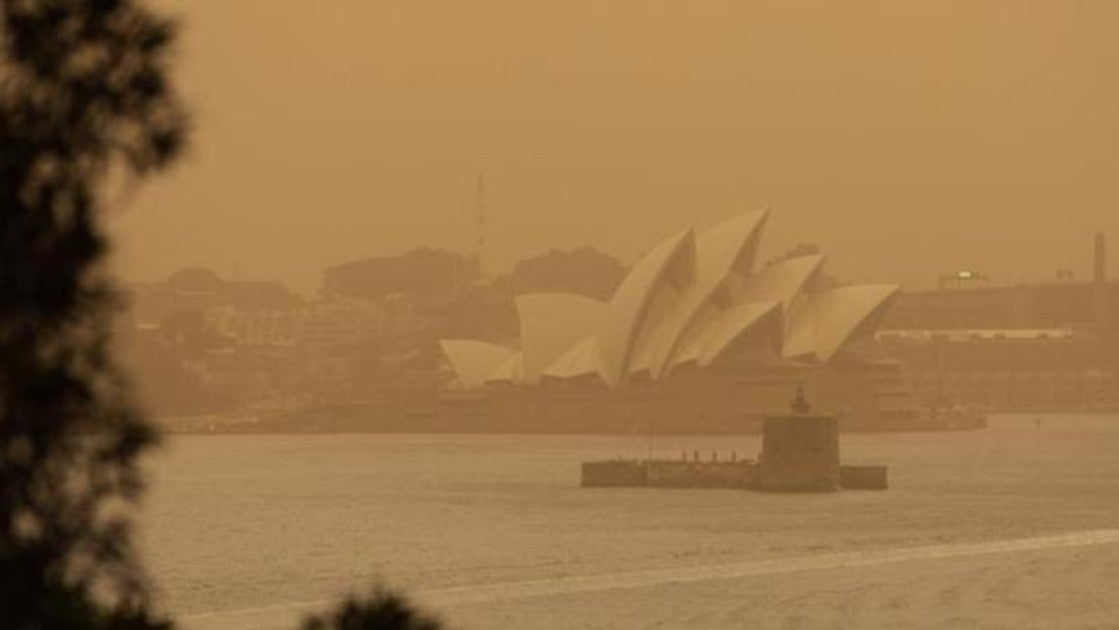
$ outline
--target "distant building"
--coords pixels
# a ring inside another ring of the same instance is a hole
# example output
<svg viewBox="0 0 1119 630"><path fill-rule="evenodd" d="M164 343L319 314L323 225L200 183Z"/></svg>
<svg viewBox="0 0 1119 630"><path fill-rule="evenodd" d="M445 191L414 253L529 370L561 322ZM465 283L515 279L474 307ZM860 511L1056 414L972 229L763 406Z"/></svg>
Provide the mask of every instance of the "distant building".
<svg viewBox="0 0 1119 630"><path fill-rule="evenodd" d="M244 311L281 311L297 308L302 302L301 298L287 289L283 284L277 281L235 281L222 278L212 271L202 268L187 268L174 273L161 282L143 284L130 287L132 317L136 319L139 325L158 327L169 318L188 313L200 314L211 309L222 308Z"/></svg>
<svg viewBox="0 0 1119 630"><path fill-rule="evenodd" d="M1119 283L1107 283L1102 288L1092 282L1062 282L1056 283L931 291L907 291L900 294L882 323L883 329L956 329L1035 329L1109 327L1119 326ZM1097 303L1101 296L1105 300L1101 308Z"/></svg>
<svg viewBox="0 0 1119 630"><path fill-rule="evenodd" d="M922 398L929 404L939 406L965 405L993 409L1024 410L1119 409L1119 283L1107 282L1103 235L1095 236L1092 282L1075 282L1071 271L1063 270L1055 283L996 287L947 287L938 291L909 292L899 295L883 322L877 337L886 351L904 361Z"/></svg>
<svg viewBox="0 0 1119 630"><path fill-rule="evenodd" d="M950 274L942 275L938 278L938 287L940 290L985 288L990 285L990 281L989 277L975 270L961 270Z"/></svg>

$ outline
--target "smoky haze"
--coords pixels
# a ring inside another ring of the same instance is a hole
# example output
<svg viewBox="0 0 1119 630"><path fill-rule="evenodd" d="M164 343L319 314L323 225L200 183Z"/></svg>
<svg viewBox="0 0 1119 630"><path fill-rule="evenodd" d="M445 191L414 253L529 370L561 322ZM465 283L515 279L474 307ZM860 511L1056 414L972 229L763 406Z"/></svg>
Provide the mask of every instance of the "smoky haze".
<svg viewBox="0 0 1119 630"><path fill-rule="evenodd" d="M982 0L410 1L150 0L182 24L173 71L194 127L174 171L140 188L106 186L113 267L129 303L114 323L114 348L166 450L145 461L151 489L136 530L158 603L190 630L285 627L379 581L453 627L961 627L1113 627L1119 610L1119 457L1119 38L1119 1Z"/></svg>
<svg viewBox="0 0 1119 630"><path fill-rule="evenodd" d="M328 8L272 1L168 2L160 2L185 22L178 72L198 123L191 154L175 175L145 190L113 223L118 239L117 265L126 279L160 279L178 267L203 264L229 277L281 279L303 293L317 289L323 268L348 259L399 253L423 245L469 252L474 246L474 186L479 171L487 177L488 234L484 265L493 274L550 247L596 246L631 264L646 246L682 225L704 225L744 210L767 207L777 211L764 243L773 251L811 240L830 254L835 275L929 287L939 273L962 267L978 267L998 281L1049 279L1058 267L1089 275L1091 233L1119 230L1119 92L1114 75L1119 53L1114 34L1119 8L1115 2L829 2L813 0L667 3L659 2L331 2Z"/></svg>

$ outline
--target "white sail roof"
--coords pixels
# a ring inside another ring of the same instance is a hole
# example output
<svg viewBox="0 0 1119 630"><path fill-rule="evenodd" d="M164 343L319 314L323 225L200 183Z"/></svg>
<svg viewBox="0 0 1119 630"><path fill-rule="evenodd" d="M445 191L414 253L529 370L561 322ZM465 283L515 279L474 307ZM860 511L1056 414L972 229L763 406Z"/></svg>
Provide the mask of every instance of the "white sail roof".
<svg viewBox="0 0 1119 630"><path fill-rule="evenodd" d="M814 254L787 259L771 265L749 277L736 294L736 302L764 301L780 301L787 314L792 304L822 267L825 259L824 255Z"/></svg>
<svg viewBox="0 0 1119 630"><path fill-rule="evenodd" d="M542 372L581 339L596 332L601 327L606 310L606 303L574 294L554 293L531 293L517 296L515 301L520 323L520 335L522 351L521 376L524 382L532 384L537 382Z"/></svg>
<svg viewBox="0 0 1119 630"><path fill-rule="evenodd" d="M759 235L767 217L767 211L758 211L734 217L702 232L695 239L696 274L693 282L682 290L664 316L657 321L656 328L636 350L636 357L629 367L630 373L646 372L653 378L661 375L699 315L730 275L735 274L743 277L749 274L756 252Z"/></svg>
<svg viewBox="0 0 1119 630"><path fill-rule="evenodd" d="M728 273L735 272L745 276L751 272L761 232L768 217L768 211L762 210L743 214L722 222L697 235L696 240L697 276L699 281L709 284L721 282Z"/></svg>
<svg viewBox="0 0 1119 630"><path fill-rule="evenodd" d="M510 357L484 379L486 383L518 384L524 382L521 353L517 352Z"/></svg>
<svg viewBox="0 0 1119 630"><path fill-rule="evenodd" d="M451 364L462 387L469 389L481 388L491 375L517 355L513 349L491 343L473 340L451 339L440 341L440 345Z"/></svg>
<svg viewBox="0 0 1119 630"><path fill-rule="evenodd" d="M715 287L697 282L686 288L673 303L671 309L661 318L656 328L638 348L634 359L629 367L630 373L646 372L652 377L659 376L669 358L676 348L683 332L695 315L707 301Z"/></svg>
<svg viewBox="0 0 1119 630"><path fill-rule="evenodd" d="M800 358L811 359L816 357L816 334L815 330L816 322L813 309L811 304L803 304L787 318L785 333L782 346L782 357L787 358Z"/></svg>
<svg viewBox="0 0 1119 630"><path fill-rule="evenodd" d="M592 376L615 388L632 375L643 374L656 380L683 363L706 366L733 347L743 349L742 361L758 361L776 343L785 358L827 361L856 336L874 328L897 287L892 285L853 285L824 290L818 280L825 258L815 254L786 259L754 272L752 266L768 215L765 211L742 214L696 235L689 229L680 231L655 246L632 269L608 303L562 293L536 293L517 296L516 304L520 319L520 351L484 342L461 340L443 340L443 347L463 387L479 387L490 381L533 385L542 378L575 379Z"/></svg>
<svg viewBox="0 0 1119 630"><path fill-rule="evenodd" d="M598 336L603 375L609 385L616 386L624 379L637 338L642 330L651 327L650 307L658 293L674 290L673 285L690 283L694 277L694 235L690 227L661 242L641 259L619 286L609 304Z"/></svg>
<svg viewBox="0 0 1119 630"><path fill-rule="evenodd" d="M839 350L864 323L881 311L898 290L897 285L874 284L843 286L820 292L810 296L803 309L795 310L786 338L783 354L786 358L814 358L820 361L827 361Z"/></svg>
<svg viewBox="0 0 1119 630"><path fill-rule="evenodd" d="M702 340L702 346L698 354L697 361L700 366L707 366L716 359L728 348L753 330L768 318L772 318L776 323L774 334L780 335L780 302L752 302L736 305L723 311L707 330Z"/></svg>
<svg viewBox="0 0 1119 630"><path fill-rule="evenodd" d="M562 379L571 379L589 376L600 376L605 381L599 346L596 338L591 335L582 339L561 356L550 366L542 372L541 376Z"/></svg>
<svg viewBox="0 0 1119 630"><path fill-rule="evenodd" d="M898 285L882 284L844 286L822 292L813 298L817 322L816 327L817 359L825 361L831 358L840 347L849 340L864 322L882 310L899 289Z"/></svg>

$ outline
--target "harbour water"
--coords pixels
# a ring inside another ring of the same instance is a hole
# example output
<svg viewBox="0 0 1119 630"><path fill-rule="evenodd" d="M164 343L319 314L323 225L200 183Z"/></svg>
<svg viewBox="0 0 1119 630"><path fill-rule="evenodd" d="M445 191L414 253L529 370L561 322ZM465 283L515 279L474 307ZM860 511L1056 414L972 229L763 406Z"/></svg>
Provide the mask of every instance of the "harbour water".
<svg viewBox="0 0 1119 630"><path fill-rule="evenodd" d="M294 628L300 615L350 591L363 591L379 580L406 592L456 627L741 627L747 622L766 627L887 627L899 625L1104 626L1119 613L1119 451L1119 416L995 416L987 429L969 432L843 435L843 461L890 465L890 491L777 496L736 490L580 489L579 462L614 457L679 457L682 452L754 457L759 436L649 437L465 435L255 435L169 436L165 448L148 462L152 482L140 526L147 565L159 585L161 602L188 628Z"/></svg>

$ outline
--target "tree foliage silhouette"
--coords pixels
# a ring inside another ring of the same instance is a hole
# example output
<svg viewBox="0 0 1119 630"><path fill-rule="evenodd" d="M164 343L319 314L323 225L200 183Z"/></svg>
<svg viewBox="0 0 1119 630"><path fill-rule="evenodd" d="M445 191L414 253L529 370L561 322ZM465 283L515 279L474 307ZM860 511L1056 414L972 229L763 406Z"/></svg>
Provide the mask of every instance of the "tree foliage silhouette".
<svg viewBox="0 0 1119 630"><path fill-rule="evenodd" d="M327 614L309 616L304 621L302 630L437 630L440 626L438 622L413 608L403 597L386 590L378 588L367 598L349 597Z"/></svg>
<svg viewBox="0 0 1119 630"><path fill-rule="evenodd" d="M110 356L109 333L118 298L102 264L108 242L96 214L111 171L118 170L133 182L169 166L181 149L188 129L183 109L168 82L169 49L175 35L174 23L131 0L0 0L0 395L0 629L37 628L169 628L172 624L151 612L147 581L137 562L130 532L130 511L144 486L136 458L156 441L156 434L137 411L122 373ZM398 597L379 590L370 600L348 599L331 613L305 620L310 628L436 628Z"/></svg>
<svg viewBox="0 0 1119 630"><path fill-rule="evenodd" d="M148 610L148 595L129 535L129 509L143 488L136 457L155 441L155 434L136 412L123 376L109 355L108 334L117 299L102 266L107 241L95 214L110 171L119 167L126 180L135 180L168 166L183 144L186 126L182 108L166 80L174 24L128 0L3 0L0 33L0 628L167 627Z"/></svg>

